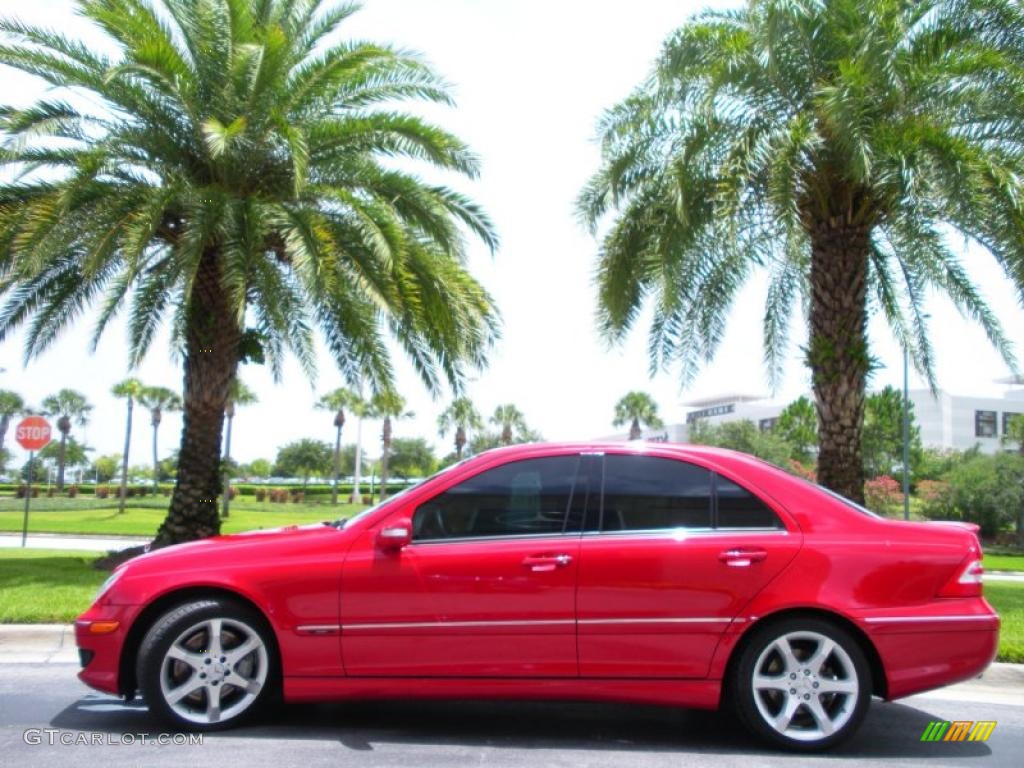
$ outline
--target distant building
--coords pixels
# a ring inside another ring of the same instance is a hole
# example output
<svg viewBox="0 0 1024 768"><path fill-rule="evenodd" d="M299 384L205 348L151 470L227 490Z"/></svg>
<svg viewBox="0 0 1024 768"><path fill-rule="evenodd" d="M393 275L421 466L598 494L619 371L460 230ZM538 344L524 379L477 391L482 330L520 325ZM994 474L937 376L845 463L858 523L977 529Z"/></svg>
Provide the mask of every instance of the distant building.
<svg viewBox="0 0 1024 768"><path fill-rule="evenodd" d="M928 389L910 390L909 395L914 408L915 421L920 431L922 443L926 447L965 450L978 444L983 452L992 453L1000 449L1011 418L1024 413L1024 380L1016 377L998 381L1011 387L1001 396L956 395L942 390L934 394ZM653 441L688 442L689 426L699 419L713 425L740 420L750 420L763 431L772 430L786 405L763 396L744 394L729 394L722 396L689 401L681 404L689 409L685 423L670 424L660 429L643 429L643 439ZM603 439L628 440L628 433L624 432Z"/></svg>

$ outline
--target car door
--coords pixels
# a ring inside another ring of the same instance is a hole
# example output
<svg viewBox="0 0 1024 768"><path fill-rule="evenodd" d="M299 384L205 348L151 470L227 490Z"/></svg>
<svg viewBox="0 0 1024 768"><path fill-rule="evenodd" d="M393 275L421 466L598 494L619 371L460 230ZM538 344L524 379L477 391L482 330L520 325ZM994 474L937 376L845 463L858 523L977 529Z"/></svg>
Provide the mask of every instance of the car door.
<svg viewBox="0 0 1024 768"><path fill-rule="evenodd" d="M521 676L572 677L577 675L574 604L584 497L573 498L579 455L567 454L506 462L454 483L429 499L402 508L360 538L349 553L343 569L341 603L343 656L347 674L356 676L483 677ZM376 544L378 528L411 524L412 541L397 552L384 551Z"/></svg>
<svg viewBox="0 0 1024 768"><path fill-rule="evenodd" d="M673 458L635 455L607 455L604 460L600 505L587 514L587 525L581 543L577 602L580 675L584 677L666 677L697 678L706 676L715 649L723 633L745 604L791 560L800 546L800 533L787 531L774 511L748 490L706 468Z"/></svg>

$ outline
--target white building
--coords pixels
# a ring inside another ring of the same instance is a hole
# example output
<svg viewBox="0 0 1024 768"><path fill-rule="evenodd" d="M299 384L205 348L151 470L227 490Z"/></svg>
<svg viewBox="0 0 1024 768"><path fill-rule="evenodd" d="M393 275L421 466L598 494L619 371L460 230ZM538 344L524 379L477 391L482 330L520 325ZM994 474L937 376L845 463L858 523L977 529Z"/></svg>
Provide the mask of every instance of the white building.
<svg viewBox="0 0 1024 768"><path fill-rule="evenodd" d="M1001 440L1012 417L1024 413L1024 380L1014 378L999 381L1010 386L1002 396L977 396L952 394L942 390L934 394L928 389L909 390L915 421L920 431L922 443L925 447L965 450L977 445L988 454L1002 448ZM644 429L643 439L655 441L687 442L689 425L699 419L714 425L739 420L751 420L763 430L771 429L787 404L774 401L762 396L739 394L730 394L682 403L688 409L685 423L670 424L660 429ZM628 438L628 433L620 433L606 439L619 440Z"/></svg>

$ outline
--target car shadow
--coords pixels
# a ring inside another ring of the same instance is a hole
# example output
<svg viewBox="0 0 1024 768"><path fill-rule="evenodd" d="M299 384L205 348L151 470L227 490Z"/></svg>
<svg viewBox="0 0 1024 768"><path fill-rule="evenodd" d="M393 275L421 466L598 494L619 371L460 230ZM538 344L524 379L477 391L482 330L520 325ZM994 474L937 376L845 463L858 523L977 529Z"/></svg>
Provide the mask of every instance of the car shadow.
<svg viewBox="0 0 1024 768"><path fill-rule="evenodd" d="M333 741L351 751L373 751L376 744L477 747L524 750L529 749L620 750L743 755L773 751L746 733L730 714L665 707L598 703L550 702L411 701L406 700L286 705L244 726L206 735L206 739L256 739ZM921 735L929 722L944 719L908 705L875 701L855 738L821 756L837 759L892 758L908 757L953 759L984 758L993 752L984 742L940 743L920 742ZM90 693L56 715L49 724L54 728L115 734L162 733L169 729L140 702L125 703L113 697Z"/></svg>

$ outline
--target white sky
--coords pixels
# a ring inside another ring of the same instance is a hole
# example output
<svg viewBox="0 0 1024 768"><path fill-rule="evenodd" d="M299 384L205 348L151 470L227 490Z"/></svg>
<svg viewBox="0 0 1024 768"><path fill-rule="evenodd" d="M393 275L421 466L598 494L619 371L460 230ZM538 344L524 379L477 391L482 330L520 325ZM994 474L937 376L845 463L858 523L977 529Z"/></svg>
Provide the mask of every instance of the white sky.
<svg viewBox="0 0 1024 768"><path fill-rule="evenodd" d="M347 36L393 43L420 51L454 87L458 108L433 114L482 156L482 179L458 184L486 207L496 224L503 243L495 258L474 242L470 269L493 294L503 315L503 338L493 353L491 364L469 387L469 395L486 416L500 403L515 402L547 439L584 439L610 433L614 402L629 389L648 390L657 399L666 422L681 420L684 400L730 392L769 393L760 347L764 285L754 280L737 300L727 336L715 361L684 391L672 371L648 378L645 320L623 346L609 351L595 333L593 275L597 245L572 217L573 198L599 163L594 128L601 111L623 97L647 74L665 36L708 3L682 0L486 0L368 0L365 9L347 23ZM23 368L21 334L0 344L0 387L18 390L32 405L64 386L83 391L95 406L91 425L74 433L101 454L121 451L125 407L108 394L113 383L128 375L123 324L112 325L94 356L87 349L96 313L90 313L47 352ZM240 375L259 395L260 404L238 411L232 453L241 461L274 456L278 446L301 437L332 438L331 416L311 408L318 394L343 383L323 353L318 381L312 386L292 360L279 386L261 366L245 366ZM1009 373L978 327L960 317L947 300L930 302L940 387L963 394L996 394L1003 389L992 381ZM1024 316L1008 281L986 253L965 253L969 269L1010 335L1019 345ZM408 366L401 363L399 386L417 417L396 425L396 436L427 436L442 454L448 452L451 438L438 438L435 418L446 403L432 401ZM69 0L0 0L0 13L99 40L72 12ZM901 383L901 353L883 323L871 322L872 353L886 366L874 375L872 386ZM180 388L181 370L170 360L164 334L136 374L146 383ZM775 397L786 402L809 389L809 375L800 360L803 321L796 317L787 375ZM24 105L44 92L40 83L5 71L0 102ZM137 420L130 462L149 463L148 418ZM161 457L177 447L182 422L169 414L160 430ZM379 423L366 423L362 439L368 454L377 456ZM346 442L354 440L354 428L346 428ZM7 446L19 453L10 433Z"/></svg>

